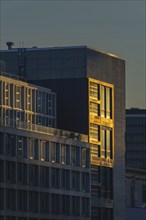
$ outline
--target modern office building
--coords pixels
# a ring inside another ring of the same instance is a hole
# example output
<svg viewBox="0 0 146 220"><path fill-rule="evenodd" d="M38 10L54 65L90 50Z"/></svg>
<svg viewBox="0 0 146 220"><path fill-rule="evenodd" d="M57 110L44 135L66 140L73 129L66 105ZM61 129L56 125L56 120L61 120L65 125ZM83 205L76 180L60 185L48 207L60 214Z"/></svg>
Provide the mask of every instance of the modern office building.
<svg viewBox="0 0 146 220"><path fill-rule="evenodd" d="M146 110L144 109L132 108L126 110L126 219L128 220L139 219L145 219L146 217Z"/></svg>
<svg viewBox="0 0 146 220"><path fill-rule="evenodd" d="M50 88L57 94L57 127L66 130L70 130L84 134L89 136L91 167L91 219L108 220L125 220L125 61L115 55L92 49L85 46L69 47L39 48L11 48L1 51L0 59L6 61L6 68L8 72L25 77L32 83L45 87Z"/></svg>
<svg viewBox="0 0 146 220"><path fill-rule="evenodd" d="M127 109L126 112L126 167L129 168L137 169L141 169L146 171L146 109L143 109L133 108L131 109Z"/></svg>
<svg viewBox="0 0 146 220"><path fill-rule="evenodd" d="M30 84L26 82L18 76L6 74L1 72L0 79L0 220L66 220L90 220L90 202L91 198L90 181L90 156L89 151L88 136L68 131L60 130L55 128L56 120L56 95L51 90Z"/></svg>

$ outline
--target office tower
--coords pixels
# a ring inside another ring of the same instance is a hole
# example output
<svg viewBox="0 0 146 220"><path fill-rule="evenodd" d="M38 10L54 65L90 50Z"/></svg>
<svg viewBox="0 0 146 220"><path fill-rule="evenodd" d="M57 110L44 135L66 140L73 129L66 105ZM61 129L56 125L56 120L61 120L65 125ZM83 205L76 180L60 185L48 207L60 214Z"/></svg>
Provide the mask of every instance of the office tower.
<svg viewBox="0 0 146 220"><path fill-rule="evenodd" d="M89 151L88 136L55 128L56 120L56 94L49 89L30 84L20 77L15 75L11 75L1 72L0 77L0 220L53 220L58 219L63 220L67 219L74 220L90 220L90 200L91 196L90 189L90 158Z"/></svg>
<svg viewBox="0 0 146 220"><path fill-rule="evenodd" d="M146 126L146 110L144 109L132 108L126 110L126 167L129 168L146 170Z"/></svg>
<svg viewBox="0 0 146 220"><path fill-rule="evenodd" d="M35 84L50 88L57 94L57 127L61 129L70 130L88 135L91 153L90 157L91 161L91 212L92 220L96 219L117 220L124 220L125 206L125 61L115 55L92 49L85 46L77 46L73 47L39 48L17 48L1 51L1 59L7 62L7 71L16 74L27 77L29 81Z"/></svg>
<svg viewBox="0 0 146 220"><path fill-rule="evenodd" d="M143 219L145 219L146 213L146 110L144 109L132 108L126 110L126 208L127 206L126 216L128 220L132 218Z"/></svg>

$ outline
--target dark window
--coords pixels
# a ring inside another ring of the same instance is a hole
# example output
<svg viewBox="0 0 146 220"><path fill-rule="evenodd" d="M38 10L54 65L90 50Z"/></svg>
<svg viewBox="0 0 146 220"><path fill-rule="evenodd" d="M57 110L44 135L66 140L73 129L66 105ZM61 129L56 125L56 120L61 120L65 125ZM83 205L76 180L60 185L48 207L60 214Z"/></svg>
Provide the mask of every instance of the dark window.
<svg viewBox="0 0 146 220"><path fill-rule="evenodd" d="M72 171L71 174L71 182L72 190L80 191L80 173L75 171Z"/></svg>
<svg viewBox="0 0 146 220"><path fill-rule="evenodd" d="M17 210L20 211L27 211L27 203L28 205L27 200L27 191L23 191L19 190L17 192Z"/></svg>
<svg viewBox="0 0 146 220"><path fill-rule="evenodd" d="M16 183L16 163L15 162L7 161L6 162L6 182L12 183Z"/></svg>
<svg viewBox="0 0 146 220"><path fill-rule="evenodd" d="M62 195L61 198L61 213L62 215L66 215L69 216L70 214L70 206L71 208L70 203L70 197L65 195Z"/></svg>
<svg viewBox="0 0 146 220"><path fill-rule="evenodd" d="M50 204L49 199L49 194L47 193L40 193L40 212L43 213L49 213Z"/></svg>
<svg viewBox="0 0 146 220"><path fill-rule="evenodd" d="M41 166L40 169L40 186L43 187L49 187L49 167L45 167Z"/></svg>
<svg viewBox="0 0 146 220"><path fill-rule="evenodd" d="M29 165L29 184L33 186L38 186L38 180L39 182L38 175L38 166L36 165Z"/></svg>
<svg viewBox="0 0 146 220"><path fill-rule="evenodd" d="M51 197L51 213L55 215L60 215L60 195L54 194L52 194Z"/></svg>
<svg viewBox="0 0 146 220"><path fill-rule="evenodd" d="M4 188L0 188L0 210L3 210L4 208Z"/></svg>
<svg viewBox="0 0 146 220"><path fill-rule="evenodd" d="M62 168L61 173L61 187L62 189L66 189L69 190L70 188L70 171L68 170L63 170Z"/></svg>
<svg viewBox="0 0 146 220"><path fill-rule="evenodd" d="M51 186L54 188L60 188L60 170L55 168L51 168Z"/></svg>
<svg viewBox="0 0 146 220"><path fill-rule="evenodd" d="M2 160L0 160L0 182L4 182L4 161Z"/></svg>
<svg viewBox="0 0 146 220"><path fill-rule="evenodd" d="M4 134L0 133L0 154L4 154Z"/></svg>
<svg viewBox="0 0 146 220"><path fill-rule="evenodd" d="M80 216L80 198L75 196L72 196L72 215L75 216Z"/></svg>
<svg viewBox="0 0 146 220"><path fill-rule="evenodd" d="M6 154L12 156L16 156L16 137L12 135L5 135L5 142Z"/></svg>
<svg viewBox="0 0 146 220"><path fill-rule="evenodd" d="M39 198L38 197L38 193L36 192L30 192L29 195L29 211L36 213L39 211L38 206Z"/></svg>
<svg viewBox="0 0 146 220"><path fill-rule="evenodd" d="M6 192L6 209L9 210L15 211L16 209L16 191L11 189L7 189Z"/></svg>
<svg viewBox="0 0 146 220"><path fill-rule="evenodd" d="M28 173L27 164L19 163L17 163L17 183L20 184L26 185L27 183L27 175Z"/></svg>

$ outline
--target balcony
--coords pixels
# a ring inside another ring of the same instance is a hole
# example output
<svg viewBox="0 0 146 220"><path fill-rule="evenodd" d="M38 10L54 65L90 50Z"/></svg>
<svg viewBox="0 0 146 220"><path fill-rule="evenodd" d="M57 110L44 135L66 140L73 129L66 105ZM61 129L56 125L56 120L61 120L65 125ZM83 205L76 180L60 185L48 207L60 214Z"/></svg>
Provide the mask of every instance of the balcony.
<svg viewBox="0 0 146 220"><path fill-rule="evenodd" d="M5 118L0 118L0 126L12 128L16 128L17 129L29 131L41 133L54 136L65 138L72 139L74 140L88 143L88 136L83 134L75 133L76 132L67 131L55 128L48 127L35 124L34 124L27 122L13 120L7 117Z"/></svg>

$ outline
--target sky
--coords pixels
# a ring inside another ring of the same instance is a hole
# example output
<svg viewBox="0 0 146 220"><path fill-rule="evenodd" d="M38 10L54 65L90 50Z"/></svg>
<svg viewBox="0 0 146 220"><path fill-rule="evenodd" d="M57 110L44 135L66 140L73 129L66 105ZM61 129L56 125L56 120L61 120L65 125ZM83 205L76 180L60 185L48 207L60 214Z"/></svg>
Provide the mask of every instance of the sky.
<svg viewBox="0 0 146 220"><path fill-rule="evenodd" d="M34 46L41 47L61 46L70 45L86 45L99 50L103 50L107 52L113 53L126 60L126 108L146 108L146 45L146 0L101 0L73 0L75 1L67 0L0 0L0 49L6 49L5 41L12 41L15 43L15 47L19 47L22 40L25 48Z"/></svg>

